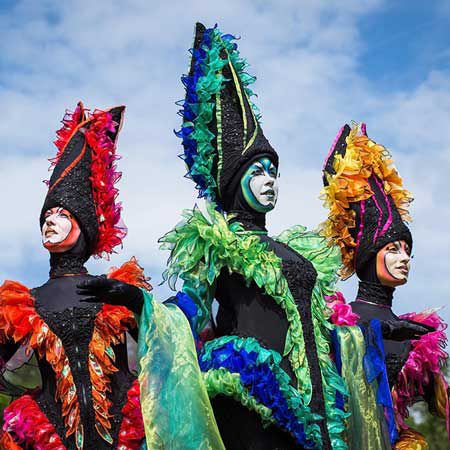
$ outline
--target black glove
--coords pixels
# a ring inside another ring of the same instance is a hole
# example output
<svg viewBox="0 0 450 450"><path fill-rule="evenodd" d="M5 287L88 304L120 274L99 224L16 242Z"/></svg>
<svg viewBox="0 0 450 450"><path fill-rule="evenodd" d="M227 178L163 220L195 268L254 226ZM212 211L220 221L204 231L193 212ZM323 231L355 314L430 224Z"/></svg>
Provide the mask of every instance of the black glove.
<svg viewBox="0 0 450 450"><path fill-rule="evenodd" d="M382 334L383 338L396 341L403 341L413 339L417 339L421 336L430 332L435 331L433 327L415 322L411 321L403 320L392 320L388 321L381 321L381 326Z"/></svg>
<svg viewBox="0 0 450 450"><path fill-rule="evenodd" d="M104 303L115 305L124 306L134 313L140 314L143 306L144 298L141 290L133 285L116 280L107 278L106 276L102 275L90 279L77 284L77 293L85 297L80 300L81 302Z"/></svg>

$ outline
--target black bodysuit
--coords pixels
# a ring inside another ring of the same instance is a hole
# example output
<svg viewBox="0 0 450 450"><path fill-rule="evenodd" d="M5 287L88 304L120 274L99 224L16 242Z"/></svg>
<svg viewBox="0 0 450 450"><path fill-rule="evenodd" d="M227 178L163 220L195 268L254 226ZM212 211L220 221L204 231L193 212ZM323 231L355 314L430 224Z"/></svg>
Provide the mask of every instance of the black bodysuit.
<svg viewBox="0 0 450 450"><path fill-rule="evenodd" d="M350 304L354 313L358 314L360 318L358 323L366 324L373 319L377 319L381 321L400 321L399 317L394 314L392 310L392 299L394 289L379 284L381 283L360 281L357 299ZM383 339L389 384L391 388L396 384L398 375L406 361L412 348L410 340L398 341Z"/></svg>
<svg viewBox="0 0 450 450"><path fill-rule="evenodd" d="M109 410L110 415L112 444L105 441L95 429L96 422L93 405L92 390L88 366L89 345L93 332L95 319L103 304L80 302L81 296L77 292L77 284L91 277L83 266L84 258L77 256L77 248L65 254L51 254L51 278L42 286L31 290L36 311L50 329L61 341L68 360L76 388L80 413L80 418L84 428L84 450L105 450L117 447L117 441L122 419L122 409L127 400L127 393L136 377L129 371L126 341L113 346L115 357L114 365L119 370L109 375L111 391L106 394L112 404ZM55 402L56 381L55 372L45 358L37 358L42 379L42 389L34 398L44 414L54 426L61 441L68 450L76 450L75 440L73 434L67 438L61 408L61 402ZM9 360L18 348L17 344L0 345L2 359Z"/></svg>
<svg viewBox="0 0 450 450"><path fill-rule="evenodd" d="M255 337L263 346L274 350L283 355L288 325L284 312L271 297L266 295L253 283L247 286L243 277L237 274L230 274L225 269L217 280L215 297L219 303L219 309L217 317L217 335L238 335L244 337ZM306 354L310 370L313 390L310 409L325 418L325 408L321 375L315 342L311 308L311 297L316 278L316 271L309 261L289 247L259 232L266 232L260 216L239 211L236 220L243 224L245 229L258 231L260 239L268 244L268 249L274 252L282 261L282 270L300 312L304 334ZM212 400L214 411L225 446L229 450L249 450L302 449L289 434L273 426L263 429L260 417L232 399L220 395ZM293 387L298 384L287 357L283 357L281 366L290 377ZM324 449L331 449L326 423L323 419L320 423ZM237 430L245 430L242 434Z"/></svg>

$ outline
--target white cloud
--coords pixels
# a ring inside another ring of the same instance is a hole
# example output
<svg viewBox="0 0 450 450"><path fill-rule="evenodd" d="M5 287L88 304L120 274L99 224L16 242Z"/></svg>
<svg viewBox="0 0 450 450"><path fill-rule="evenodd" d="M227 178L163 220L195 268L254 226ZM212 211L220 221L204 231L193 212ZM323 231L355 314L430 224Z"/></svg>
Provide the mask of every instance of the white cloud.
<svg viewBox="0 0 450 450"><path fill-rule="evenodd" d="M77 2L76 8L64 2L19 2L14 14L0 16L0 28L5 37L2 44L2 60L5 68L0 77L0 99L4 112L0 125L2 202L17 220L4 220L0 226L0 276L17 278L28 283L43 282L47 274L47 255L39 245L38 218L45 191L40 181L47 177L45 158L55 154L51 142L65 108L73 108L79 98L92 107L105 107L120 103L127 104L126 120L119 143L119 153L124 155L119 167L125 173L120 185L125 221L129 228L123 251L110 262L116 265L135 253L158 281L168 254L158 251L156 240L180 220L180 211L193 205L195 197L193 183L183 177L183 163L175 156L182 150L179 141L171 131L181 125L174 102L184 96L179 76L187 69L194 22L198 19L209 25L219 23L221 30L242 36L239 46L258 78L255 88L262 113L265 133L280 153L282 174L279 206L267 219L274 233L297 222L312 227L326 217L317 196L321 186L321 163L340 125L353 119L367 121L370 136L392 149L400 172L416 197L413 227L416 257L410 283L398 292L398 310L404 311L447 302L450 240L447 177L450 167L449 129L450 109L449 72L430 73L428 79L413 89L395 92L381 91L362 75L360 55L367 44L358 26L360 19L383 5L380 1L363 2L350 0L333 5L326 1L242 2L236 0L225 2L190 1L154 2L143 1ZM109 263L93 261L89 265L95 273L104 270ZM349 298L354 295L354 282L343 286Z"/></svg>

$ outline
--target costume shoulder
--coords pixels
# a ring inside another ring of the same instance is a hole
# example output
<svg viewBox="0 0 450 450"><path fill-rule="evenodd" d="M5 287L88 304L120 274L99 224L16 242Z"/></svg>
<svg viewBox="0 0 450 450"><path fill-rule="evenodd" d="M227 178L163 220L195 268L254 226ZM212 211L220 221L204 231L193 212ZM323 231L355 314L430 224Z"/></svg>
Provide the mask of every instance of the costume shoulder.
<svg viewBox="0 0 450 450"><path fill-rule="evenodd" d="M16 281L6 280L0 288L0 342L5 340L12 339L17 342L25 338L31 330L32 326L30 319L34 314L34 301L30 289Z"/></svg>
<svg viewBox="0 0 450 450"><path fill-rule="evenodd" d="M152 290L152 286L148 282L151 278L145 276L144 270L139 264L136 258L132 257L131 259L118 268L114 267L110 268L106 277L127 283L146 290L148 291Z"/></svg>
<svg viewBox="0 0 450 450"><path fill-rule="evenodd" d="M281 233L275 239L286 244L311 262L317 272L317 282L324 291L324 295L332 295L338 279L338 271L342 264L340 251L339 247L330 240L322 236L316 231L307 230L305 226L296 225Z"/></svg>
<svg viewBox="0 0 450 450"><path fill-rule="evenodd" d="M239 222L229 223L222 213L216 210L214 203L207 202L207 211L204 215L198 207L183 212L184 220L171 231L160 239L161 249L170 250L168 267L164 274L164 278L169 281L169 286L173 287L178 277L194 286L198 286L206 282L212 286L223 267L228 267L230 271L242 274L247 280L251 279L255 281L258 286L262 286L264 279L264 264L279 264L278 258L270 252L266 251L267 245L261 242L258 236L247 233Z"/></svg>

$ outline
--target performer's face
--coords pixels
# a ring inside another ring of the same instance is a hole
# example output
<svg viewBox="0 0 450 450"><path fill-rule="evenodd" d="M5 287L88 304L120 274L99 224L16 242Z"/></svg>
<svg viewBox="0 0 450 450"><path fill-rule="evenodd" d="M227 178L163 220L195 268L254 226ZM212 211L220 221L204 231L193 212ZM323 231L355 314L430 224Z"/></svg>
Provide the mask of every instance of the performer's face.
<svg viewBox="0 0 450 450"><path fill-rule="evenodd" d="M274 208L278 197L278 186L277 169L269 158L262 158L251 164L244 174L241 179L241 187L245 198L250 207L259 212L268 212Z"/></svg>
<svg viewBox="0 0 450 450"><path fill-rule="evenodd" d="M45 248L54 253L60 253L65 252L73 248L79 237L81 232L78 223L69 211L61 207L55 207L45 211L45 220L42 229L42 241Z"/></svg>
<svg viewBox="0 0 450 450"><path fill-rule="evenodd" d="M377 253L377 260L376 265L377 271L377 275L381 283L386 286L394 287L405 284L407 282L410 268L410 263L411 259L409 246L405 241L401 240L402 241L396 241L388 244Z"/></svg>

